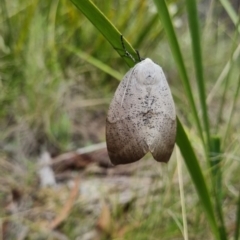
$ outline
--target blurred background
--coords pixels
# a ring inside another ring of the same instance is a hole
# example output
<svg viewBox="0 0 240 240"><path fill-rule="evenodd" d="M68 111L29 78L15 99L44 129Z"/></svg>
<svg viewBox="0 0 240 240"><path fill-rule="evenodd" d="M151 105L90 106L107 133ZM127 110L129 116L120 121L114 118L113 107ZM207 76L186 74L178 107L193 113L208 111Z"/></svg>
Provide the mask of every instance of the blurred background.
<svg viewBox="0 0 240 240"><path fill-rule="evenodd" d="M183 239L183 230L182 207L178 184L184 184L185 210L187 225L187 234L189 239L213 239L191 180L184 165L177 165L180 156L176 148L168 165L156 163L149 154L143 161L125 166L111 167L105 145L105 120L109 104L120 81L129 68L106 40L81 12L68 0L39 1L23 0L8 1L2 0L0 6L0 184L0 230L2 239L70 239L87 240L110 239ZM223 156L224 160L223 175L224 194L223 208L228 236L232 240L235 227L235 215L239 184L240 159L239 154L239 100L238 96L240 65L239 25L240 1L208 1L198 1L206 92L211 133L223 137ZM175 102L178 116L185 127L205 174L208 174L202 146L194 125L187 98L183 87L155 6L152 1L137 1L93 0L95 4L111 21L143 58L148 57L162 67L168 80ZM197 87L195 79L185 2L170 0L167 4L177 35L191 83L193 95L197 95Z"/></svg>

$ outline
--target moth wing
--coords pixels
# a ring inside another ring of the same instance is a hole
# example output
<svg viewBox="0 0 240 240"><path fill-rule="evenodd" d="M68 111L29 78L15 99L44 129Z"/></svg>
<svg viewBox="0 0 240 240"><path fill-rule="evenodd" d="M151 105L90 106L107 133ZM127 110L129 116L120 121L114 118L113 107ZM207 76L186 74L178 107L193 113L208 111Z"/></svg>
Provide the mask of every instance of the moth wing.
<svg viewBox="0 0 240 240"><path fill-rule="evenodd" d="M134 126L130 123L132 122L127 122L126 120L118 121L115 123L111 123L107 120L106 136L108 153L111 161L114 165L131 163L139 160L145 155L148 150L146 143L139 138L134 129Z"/></svg>
<svg viewBox="0 0 240 240"><path fill-rule="evenodd" d="M108 153L111 161L114 165L131 163L136 161L142 158L148 151L148 147L144 140L141 137L138 130L138 118L137 120L138 111L131 108L131 106L135 106L136 98L135 85L135 81L134 68L129 70L120 83L115 93L108 112L106 123L106 138Z"/></svg>
<svg viewBox="0 0 240 240"><path fill-rule="evenodd" d="M158 96L154 108L154 113L152 119L152 125L155 126L154 131L154 137L150 144L149 149L153 156L156 161L161 162L168 162L170 158L175 144L176 136L176 116L175 107L171 92L166 79L162 70L159 74L160 74L161 80L157 87L153 89L152 96Z"/></svg>
<svg viewBox="0 0 240 240"><path fill-rule="evenodd" d="M155 138L149 149L153 156L156 161L161 162L168 162L170 158L175 144L176 134L176 120L172 120L172 119L165 115L160 118L161 119L161 123L164 128L159 125L157 125L157 131L158 133Z"/></svg>
<svg viewBox="0 0 240 240"><path fill-rule="evenodd" d="M176 115L175 106L171 92L168 83L164 74L160 66L156 65L158 66L158 70L159 82L155 88L153 88L153 90L152 94L155 96L159 96L158 101L157 99L154 111L156 112L160 112L160 111L167 115L173 120L177 119L176 118Z"/></svg>

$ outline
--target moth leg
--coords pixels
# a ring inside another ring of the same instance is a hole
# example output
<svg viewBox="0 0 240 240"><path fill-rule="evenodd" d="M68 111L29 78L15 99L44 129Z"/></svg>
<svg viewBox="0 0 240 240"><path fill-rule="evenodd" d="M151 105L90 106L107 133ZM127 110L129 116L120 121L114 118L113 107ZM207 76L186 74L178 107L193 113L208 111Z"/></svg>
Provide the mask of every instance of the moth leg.
<svg viewBox="0 0 240 240"><path fill-rule="evenodd" d="M119 48L113 47L115 50L124 52L124 54L120 54L120 57L126 57L131 58L131 59L135 64L136 62L135 58L127 51L127 50Z"/></svg>
<svg viewBox="0 0 240 240"><path fill-rule="evenodd" d="M120 54L119 53L120 57L124 58L122 57L126 57L126 54ZM120 51L124 51L124 50L117 48L113 48L116 50Z"/></svg>
<svg viewBox="0 0 240 240"><path fill-rule="evenodd" d="M135 59L131 53L127 50L124 43L124 38L122 34L121 36L121 41L123 49L124 53L125 52L124 56L129 57L134 63L139 62L143 61L142 60L142 58L141 58L138 50L135 50L138 59Z"/></svg>
<svg viewBox="0 0 240 240"><path fill-rule="evenodd" d="M136 63L136 59L128 52L125 46L124 41L123 35L121 35L121 41L123 49L125 52L125 56L131 58L132 59L134 63Z"/></svg>
<svg viewBox="0 0 240 240"><path fill-rule="evenodd" d="M135 49L136 52L138 57L139 62L140 62L145 59L143 58L141 58L140 55L139 51Z"/></svg>

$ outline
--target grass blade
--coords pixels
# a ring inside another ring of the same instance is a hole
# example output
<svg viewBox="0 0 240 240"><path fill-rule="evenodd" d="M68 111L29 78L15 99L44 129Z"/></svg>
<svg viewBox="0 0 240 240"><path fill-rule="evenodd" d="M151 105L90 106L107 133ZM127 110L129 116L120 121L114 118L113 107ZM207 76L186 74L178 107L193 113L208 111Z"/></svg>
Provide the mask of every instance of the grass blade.
<svg viewBox="0 0 240 240"><path fill-rule="evenodd" d="M217 136L212 136L211 139L211 148L210 157L211 169L213 177L213 187L216 192L217 196L215 196L219 199L222 199L222 178L221 161L222 163L220 144L220 138Z"/></svg>
<svg viewBox="0 0 240 240"><path fill-rule="evenodd" d="M239 32L240 32L240 28L239 24L237 27L238 19L239 18L234 9L228 0L220 0L221 3L224 8L228 14L230 18L235 25L235 27L236 25Z"/></svg>
<svg viewBox="0 0 240 240"><path fill-rule="evenodd" d="M220 145L220 138L216 136L212 136L210 140L211 149L210 152L210 158L211 170L213 185L213 189L215 200L215 205L216 213L218 217L219 231L222 240L227 240L227 235L224 220L222 208L222 162Z"/></svg>
<svg viewBox="0 0 240 240"><path fill-rule="evenodd" d="M195 154L193 150L190 142L187 136L179 119L177 119L177 137L176 142L180 149L182 155L196 189L199 197L203 206L205 212L213 233L215 235L215 239L219 239L219 234L215 217L210 197L203 175Z"/></svg>
<svg viewBox="0 0 240 240"><path fill-rule="evenodd" d="M216 130L217 132L218 130L218 129L221 124L221 123L223 116L224 106L227 100L226 95L227 97L227 91L229 87L230 81L230 74L233 67L234 66L233 55L234 48L236 44L238 35L239 35L236 27L235 35L233 39L232 50L231 50L230 67L228 73L225 79L224 89L222 95L220 103L220 105L217 119ZM239 19L238 26L240 26L240 17ZM230 121L230 118L229 119Z"/></svg>
<svg viewBox="0 0 240 240"><path fill-rule="evenodd" d="M138 34L138 36L135 43L133 44L136 46L140 46L147 36L148 36L152 26L155 25L155 24L158 20L158 15L156 14L154 14L151 19L147 24L145 28L142 28ZM161 33L161 28L159 30Z"/></svg>
<svg viewBox="0 0 240 240"><path fill-rule="evenodd" d="M207 104L210 104L212 100L217 93L219 89L219 88L224 80L228 74L231 68L232 64L236 62L237 61L239 56L240 56L240 44L239 44L234 51L234 52L231 59L231 56L229 60L226 64L223 68L223 69L218 78L216 81L216 82L212 89L208 95L207 100Z"/></svg>
<svg viewBox="0 0 240 240"><path fill-rule="evenodd" d="M67 46L68 47L65 47L67 50L75 54L81 58L82 59L96 67L102 71L106 73L120 81L122 78L124 76L107 65L95 58L76 48Z"/></svg>
<svg viewBox="0 0 240 240"><path fill-rule="evenodd" d="M194 117L197 127L199 135L205 147L203 133L202 134L202 129L197 112L192 92L191 90L189 78L188 78L186 70L183 59L177 39L173 26L167 7L165 1L162 1L154 0L156 7L157 7L159 16L160 16L161 22L163 26L166 33L171 50L177 66L179 74L185 89Z"/></svg>
<svg viewBox="0 0 240 240"><path fill-rule="evenodd" d="M210 134L208 116L206 101L205 86L203 73L202 56L201 46L200 41L201 41L199 29L198 15L197 8L196 0L186 0L186 3L188 15L188 22L190 30L192 42L192 48L194 63L197 82L202 112L203 114L203 124L206 134L206 142L208 146L209 149L210 146Z"/></svg>
<svg viewBox="0 0 240 240"><path fill-rule="evenodd" d="M119 54L120 56L124 56L124 52L121 41L121 34L114 26L98 8L89 0L71 0L78 9L89 19L92 23L103 35L109 42L113 47ZM125 47L128 52L134 56L136 56L136 53L132 46L124 39ZM131 58L125 57L124 59L127 64L131 67L135 64L134 63ZM137 56L136 59L138 59Z"/></svg>
<svg viewBox="0 0 240 240"><path fill-rule="evenodd" d="M240 190L239 192L238 202L237 205L236 220L236 227L235 236L234 240L239 240L240 234Z"/></svg>
<svg viewBox="0 0 240 240"><path fill-rule="evenodd" d="M233 102L232 104L230 113L228 122L226 128L223 140L224 144L227 138L228 134L231 124L232 119L235 112L236 107L239 94L240 86L240 74L238 78L238 82L237 84L235 93Z"/></svg>
<svg viewBox="0 0 240 240"><path fill-rule="evenodd" d="M221 236L221 239L227 239L226 234L221 205L221 176L222 178L221 172L221 168L220 164L221 158L219 157L220 153L220 138L210 138L210 134L208 116L206 101L205 87L203 74L202 57L201 47L200 40L201 40L199 30L198 16L196 0L186 0L186 3L188 15L188 20L192 41L192 48L194 63L197 82L202 112L203 114L203 123L204 129L206 133L206 140L208 148L207 148L210 152L210 156L216 158L209 162L212 164L212 173L214 181L215 199L215 203L217 211L216 210L219 220L219 232ZM216 193L218 188L219 194Z"/></svg>
<svg viewBox="0 0 240 240"><path fill-rule="evenodd" d="M178 177L180 197L181 203L182 213L183 231L182 230L183 234L184 240L188 240L189 239L188 234L188 227L187 220L186 207L184 191L183 175L182 170L182 166L181 162L182 160L180 156L180 152L179 148L176 149L177 163Z"/></svg>

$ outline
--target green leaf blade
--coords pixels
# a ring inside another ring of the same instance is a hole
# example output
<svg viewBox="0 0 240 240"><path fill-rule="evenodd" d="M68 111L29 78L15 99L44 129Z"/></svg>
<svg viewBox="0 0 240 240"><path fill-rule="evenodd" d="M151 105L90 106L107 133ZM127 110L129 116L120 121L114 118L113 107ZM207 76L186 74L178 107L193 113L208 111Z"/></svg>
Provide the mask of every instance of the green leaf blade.
<svg viewBox="0 0 240 240"><path fill-rule="evenodd" d="M183 59L178 42L173 26L167 7L165 1L162 1L154 0L156 6L158 11L159 16L161 20L162 24L167 36L172 53L175 60L176 65L178 69L179 74L185 89L186 94L188 98L195 121L197 126L198 132L205 147L204 140L202 130L195 103L191 89L190 83L184 63Z"/></svg>
<svg viewBox="0 0 240 240"><path fill-rule="evenodd" d="M196 78L198 86L199 95L203 117L203 123L206 134L206 142L209 149L210 147L210 134L208 116L206 101L206 98L205 85L203 73L202 56L201 45L200 43L201 39L200 35L198 18L197 5L196 0L186 0L186 3L188 15L188 21L191 35L192 43L192 48Z"/></svg>
<svg viewBox="0 0 240 240"><path fill-rule="evenodd" d="M98 8L89 0L71 0L76 7L83 13L102 34L108 41L119 54L121 57L125 54L121 41L121 34L114 26ZM124 39L124 44L127 51L135 57L136 53L132 46ZM131 67L135 64L134 63L131 58L125 57L124 59L127 64Z"/></svg>
<svg viewBox="0 0 240 240"><path fill-rule="evenodd" d="M176 142L179 147L184 160L196 189L199 197L203 206L205 212L213 233L214 233L216 239L219 239L219 234L217 225L212 205L210 198L210 195L205 182L202 172L190 142L179 119L177 119L177 137Z"/></svg>

